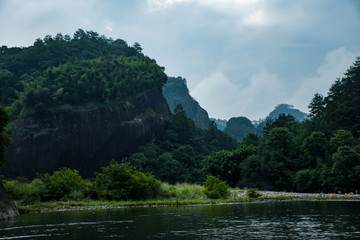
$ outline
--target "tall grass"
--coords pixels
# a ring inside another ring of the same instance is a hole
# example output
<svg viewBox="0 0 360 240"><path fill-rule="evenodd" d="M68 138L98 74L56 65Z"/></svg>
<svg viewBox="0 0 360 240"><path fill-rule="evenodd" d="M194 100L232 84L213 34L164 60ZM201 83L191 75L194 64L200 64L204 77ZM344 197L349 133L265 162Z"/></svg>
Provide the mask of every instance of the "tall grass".
<svg viewBox="0 0 360 240"><path fill-rule="evenodd" d="M162 199L172 199L170 198L181 200L201 199L205 199L206 197L204 191L204 187L199 185L184 183L173 185L171 185L167 183L162 183L160 187L160 191L159 198Z"/></svg>

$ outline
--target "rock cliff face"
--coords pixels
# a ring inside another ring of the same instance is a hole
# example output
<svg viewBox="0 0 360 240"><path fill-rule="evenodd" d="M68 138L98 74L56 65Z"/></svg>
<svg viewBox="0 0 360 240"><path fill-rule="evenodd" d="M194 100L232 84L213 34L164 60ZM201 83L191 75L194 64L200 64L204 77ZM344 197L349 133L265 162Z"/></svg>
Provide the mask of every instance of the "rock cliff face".
<svg viewBox="0 0 360 240"><path fill-rule="evenodd" d="M0 183L0 220L4 219L11 218L18 216L19 214L18 210L14 203L9 199L1 182Z"/></svg>
<svg viewBox="0 0 360 240"><path fill-rule="evenodd" d="M173 77L169 77L167 83L163 88L163 93L167 101L172 112L174 111L175 107L179 104L181 104L187 116L193 120L196 126L203 129L208 129L210 122L207 111L202 108L197 101L192 98L189 93L186 82L186 79L179 77L175 78Z"/></svg>
<svg viewBox="0 0 360 240"><path fill-rule="evenodd" d="M68 167L79 170L80 174L85 177L91 177L95 171L99 171L101 166L107 165L111 159L121 160L126 157L139 146L152 140L161 133L166 120L171 114L168 106L160 90L156 90L135 101L127 108L120 106L109 108L102 108L86 109L64 112L42 118L27 118L19 120L12 129L11 136L13 142L7 150L7 160L1 172L5 177L24 176L32 178L38 173L51 173L61 167Z"/></svg>

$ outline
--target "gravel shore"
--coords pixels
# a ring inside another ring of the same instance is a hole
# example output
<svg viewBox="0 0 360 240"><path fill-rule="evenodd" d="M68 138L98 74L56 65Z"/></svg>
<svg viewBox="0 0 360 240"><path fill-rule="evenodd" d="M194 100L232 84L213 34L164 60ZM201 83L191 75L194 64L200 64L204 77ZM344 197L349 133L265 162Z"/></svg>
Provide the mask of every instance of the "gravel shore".
<svg viewBox="0 0 360 240"><path fill-rule="evenodd" d="M353 194L349 194L319 193L306 193L286 192L265 191L259 191L262 195L262 197L267 198L275 198L273 199L284 197L289 197L297 199L324 199L322 198L329 199L359 199L360 201L360 195ZM246 193L246 191L240 193L239 197L245 197Z"/></svg>

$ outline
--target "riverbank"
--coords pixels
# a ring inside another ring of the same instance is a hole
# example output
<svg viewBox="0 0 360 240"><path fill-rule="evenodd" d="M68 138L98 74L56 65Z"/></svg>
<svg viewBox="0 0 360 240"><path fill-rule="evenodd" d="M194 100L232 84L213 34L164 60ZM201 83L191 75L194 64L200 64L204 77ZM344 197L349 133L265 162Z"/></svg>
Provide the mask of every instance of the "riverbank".
<svg viewBox="0 0 360 240"><path fill-rule="evenodd" d="M239 203L259 201L273 201L296 200L353 200L360 201L360 195L340 194L329 194L307 193L280 192L268 191L257 191L262 195L255 198L250 198L246 195L246 191L241 191L233 192L232 197L228 199L165 199L157 200L135 201L97 201L93 200L69 201L39 202L28 205L18 205L19 211L22 214L34 212L68 211L75 210L109 209L112 208L137 207L175 206L190 205L207 205L224 204Z"/></svg>

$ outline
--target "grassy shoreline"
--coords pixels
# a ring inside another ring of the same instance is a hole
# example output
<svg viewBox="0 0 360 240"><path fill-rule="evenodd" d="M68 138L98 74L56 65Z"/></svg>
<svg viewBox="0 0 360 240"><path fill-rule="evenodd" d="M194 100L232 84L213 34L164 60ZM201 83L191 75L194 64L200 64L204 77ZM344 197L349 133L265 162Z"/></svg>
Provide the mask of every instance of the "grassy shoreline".
<svg viewBox="0 0 360 240"><path fill-rule="evenodd" d="M33 204L25 205L18 204L18 207L21 214L36 212L72 211L77 210L105 209L131 207L145 207L168 206L200 205L230 204L237 203L271 201L302 200L353 200L360 201L360 195L330 194L321 194L299 193L275 192L259 191L262 196L255 198L250 198L245 195L245 193L240 191L236 198L233 197L228 199L164 199L140 201L110 201L88 200L79 200L44 202L37 202Z"/></svg>

